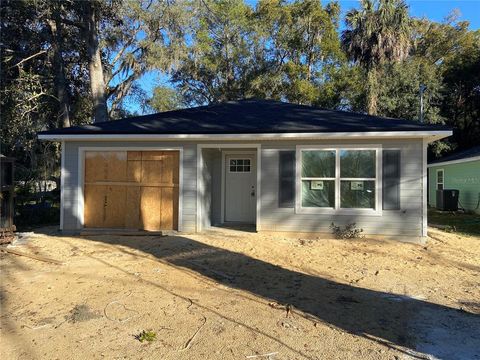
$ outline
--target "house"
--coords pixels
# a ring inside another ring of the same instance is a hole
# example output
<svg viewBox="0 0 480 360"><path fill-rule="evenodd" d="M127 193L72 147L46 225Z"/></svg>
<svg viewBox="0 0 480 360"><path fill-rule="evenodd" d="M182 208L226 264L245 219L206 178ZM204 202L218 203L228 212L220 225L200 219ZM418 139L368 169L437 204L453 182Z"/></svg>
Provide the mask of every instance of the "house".
<svg viewBox="0 0 480 360"><path fill-rule="evenodd" d="M480 145L467 150L461 151L428 163L429 179L429 205L436 208L436 190L453 189L459 190L459 207L469 211L473 211L480 214Z"/></svg>
<svg viewBox="0 0 480 360"><path fill-rule="evenodd" d="M254 224L256 231L309 232L330 233L330 224L345 225L353 222L366 233L410 241L420 241L426 237L427 196L426 151L428 143L451 135L451 131L443 126L422 124L413 121L379 117L265 100L242 100L49 131L39 133L39 139L62 141L61 212L61 230L78 231L84 228L121 228L155 230L171 229L186 232L198 232L213 225Z"/></svg>

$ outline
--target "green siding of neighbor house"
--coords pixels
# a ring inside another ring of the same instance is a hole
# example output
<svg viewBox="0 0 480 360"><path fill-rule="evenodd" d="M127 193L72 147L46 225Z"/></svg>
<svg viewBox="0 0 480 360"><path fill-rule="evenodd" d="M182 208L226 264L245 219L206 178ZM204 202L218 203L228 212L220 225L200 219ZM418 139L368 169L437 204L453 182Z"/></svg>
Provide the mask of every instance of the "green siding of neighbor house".
<svg viewBox="0 0 480 360"><path fill-rule="evenodd" d="M480 160L476 160L472 161L434 166L429 167L429 205L435 207L436 203L437 170L443 169L444 173L444 189L458 189L460 206L468 210L471 210L480 213L479 203L480 199Z"/></svg>

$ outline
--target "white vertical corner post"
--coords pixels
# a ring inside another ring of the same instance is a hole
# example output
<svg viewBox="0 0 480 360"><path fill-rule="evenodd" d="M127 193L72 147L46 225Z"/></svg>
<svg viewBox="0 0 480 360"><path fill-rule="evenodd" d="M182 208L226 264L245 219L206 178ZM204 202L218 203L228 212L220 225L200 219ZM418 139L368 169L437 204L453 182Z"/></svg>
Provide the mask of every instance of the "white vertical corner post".
<svg viewBox="0 0 480 360"><path fill-rule="evenodd" d="M196 167L197 171L196 194L196 232L201 232L203 227L202 224L202 210L201 195L204 189L203 172L203 163L204 165L203 156L203 148L201 144L197 144L197 162Z"/></svg>
<svg viewBox="0 0 480 360"><path fill-rule="evenodd" d="M204 218L201 195L205 190L205 185L203 177L204 162L203 155L203 149L209 148L225 150L226 149L256 149L257 162L256 171L256 190L257 188L256 197L256 231L261 231L261 144L257 143L244 143L240 144L236 143L220 143L216 144L197 144L197 181L196 194L197 192L196 201L196 231L200 233L203 229L203 216ZM222 154L222 188L224 180L224 158ZM224 205L222 201L222 215L224 212Z"/></svg>
<svg viewBox="0 0 480 360"><path fill-rule="evenodd" d="M65 207L64 200L65 174L66 169L65 168L65 156L66 152L65 147L65 141L61 141L61 159L60 180L60 230L63 231L64 229L64 209Z"/></svg>
<svg viewBox="0 0 480 360"><path fill-rule="evenodd" d="M423 239L427 237L428 216L427 211L427 193L428 189L427 174L428 170L427 165L427 157L428 139L423 137L422 146L422 232L421 234Z"/></svg>

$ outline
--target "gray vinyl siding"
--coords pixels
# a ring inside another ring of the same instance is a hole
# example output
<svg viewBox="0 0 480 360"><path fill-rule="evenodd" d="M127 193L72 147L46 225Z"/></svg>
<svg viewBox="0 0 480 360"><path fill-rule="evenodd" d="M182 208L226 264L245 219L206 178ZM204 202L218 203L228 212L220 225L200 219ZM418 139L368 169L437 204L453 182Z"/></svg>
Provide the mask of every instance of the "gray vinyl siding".
<svg viewBox="0 0 480 360"><path fill-rule="evenodd" d="M355 222L358 228L362 228L366 234L410 238L415 241L422 236L423 195L422 186L422 140L377 141L373 140L341 141L332 141L292 143L271 142L262 144L261 211L261 230L267 231L318 232L330 233L329 225L333 222L337 225L344 225ZM383 210L381 216L365 215L340 215L296 213L295 208L279 208L278 203L278 179L279 173L278 168L279 152L283 150L295 150L295 145L305 145L334 144L340 146L344 144L373 144L381 144L383 148L400 149L401 156L400 210Z"/></svg>
<svg viewBox="0 0 480 360"><path fill-rule="evenodd" d="M202 217L203 222L202 227L206 228L212 225L217 225L221 223L221 184L222 178L221 169L222 153L216 149L203 149L203 154L202 156L204 161L203 172L202 176L204 188L199 191L203 191L200 196L200 206L202 207L201 212L206 215Z"/></svg>
<svg viewBox="0 0 480 360"><path fill-rule="evenodd" d="M368 234L416 239L422 236L423 197L422 185L423 164L422 139L402 140L358 140L304 141L284 141L240 142L238 143L261 144L261 160L260 219L257 219L257 229L265 231L320 232L330 233L329 225L333 222L339 226L354 222ZM383 210L381 216L363 215L337 215L296 213L295 208L280 208L278 199L279 175L278 159L280 150L295 150L296 145L324 145L326 144L344 145L359 144L381 144L384 149L389 148L400 149L401 156L400 210ZM65 146L65 165L63 197L63 204L64 230L79 230L80 224L78 210L79 193L78 154L80 147L102 147L145 148L183 148L183 198L182 209L183 225L182 230L186 232L194 232L196 228L197 200L197 142L136 142L120 142L66 141ZM213 194L206 202L201 199L202 213L210 213L212 223L217 224L220 220L221 151L206 151L205 165L213 176L207 178L205 194Z"/></svg>

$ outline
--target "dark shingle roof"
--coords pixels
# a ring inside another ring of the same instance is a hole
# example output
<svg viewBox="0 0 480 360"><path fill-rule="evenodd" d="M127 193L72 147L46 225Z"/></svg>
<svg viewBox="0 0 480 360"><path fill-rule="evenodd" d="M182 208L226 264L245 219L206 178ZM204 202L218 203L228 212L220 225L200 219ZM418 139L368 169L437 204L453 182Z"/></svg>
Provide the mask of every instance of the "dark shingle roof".
<svg viewBox="0 0 480 360"><path fill-rule="evenodd" d="M464 159L480 156L480 146L476 146L469 149L457 152L443 157L430 162L428 163L430 164L441 163L449 161L459 160Z"/></svg>
<svg viewBox="0 0 480 360"><path fill-rule="evenodd" d="M359 113L331 110L268 100L250 100L232 101L211 105L165 112L87 125L41 132L38 134L53 135L96 134L246 134L269 133L305 133L399 131L450 130L444 126L425 124L410 120L377 117Z"/></svg>

